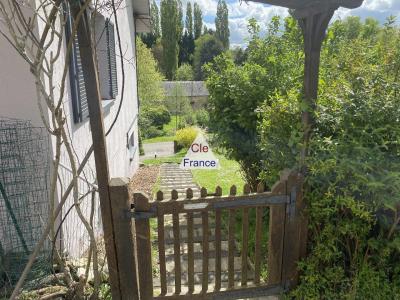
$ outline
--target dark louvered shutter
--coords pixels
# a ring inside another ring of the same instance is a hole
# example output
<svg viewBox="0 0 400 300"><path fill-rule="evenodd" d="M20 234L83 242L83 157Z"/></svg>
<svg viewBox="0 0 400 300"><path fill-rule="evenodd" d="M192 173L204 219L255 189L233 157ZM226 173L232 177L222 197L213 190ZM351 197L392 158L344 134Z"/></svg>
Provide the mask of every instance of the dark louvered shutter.
<svg viewBox="0 0 400 300"><path fill-rule="evenodd" d="M76 35L75 37L71 53L69 70L71 90L71 97L73 112L73 118L75 123L81 122L88 117L88 107L85 82L83 70L80 53L78 39ZM68 42L71 36L73 24L73 20L70 9L67 9L66 41Z"/></svg>
<svg viewBox="0 0 400 300"><path fill-rule="evenodd" d="M110 93L111 97L115 99L118 93L118 86L117 75L116 60L115 41L114 30L114 26L108 19L106 22L107 44L108 59L109 69L110 74L109 75L109 83Z"/></svg>

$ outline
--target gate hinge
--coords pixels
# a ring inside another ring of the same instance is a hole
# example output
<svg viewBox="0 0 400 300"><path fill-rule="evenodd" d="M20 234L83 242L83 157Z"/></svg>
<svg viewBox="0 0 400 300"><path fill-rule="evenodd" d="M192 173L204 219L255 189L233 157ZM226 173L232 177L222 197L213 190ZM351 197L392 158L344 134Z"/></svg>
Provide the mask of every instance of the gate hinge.
<svg viewBox="0 0 400 300"><path fill-rule="evenodd" d="M289 202L287 206L286 207L286 213L289 220L293 220L295 216L296 212L296 205L297 193L295 185L292 189L290 193Z"/></svg>
<svg viewBox="0 0 400 300"><path fill-rule="evenodd" d="M152 206L149 211L143 212L130 211L129 213L129 217L136 220L143 220L157 217L157 210L155 206Z"/></svg>

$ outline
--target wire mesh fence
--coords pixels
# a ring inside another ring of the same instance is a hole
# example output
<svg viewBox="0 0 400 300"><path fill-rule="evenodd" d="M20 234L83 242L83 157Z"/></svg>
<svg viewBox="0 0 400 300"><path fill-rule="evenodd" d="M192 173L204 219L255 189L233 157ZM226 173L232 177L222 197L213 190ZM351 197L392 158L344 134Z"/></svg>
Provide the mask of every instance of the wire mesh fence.
<svg viewBox="0 0 400 300"><path fill-rule="evenodd" d="M49 136L44 128L33 127L29 121L0 118L0 288L3 290L14 284L19 277L33 248L38 241L46 223L48 214L48 203L50 160L50 151ZM42 276L50 271L49 244L47 244L41 254L37 259L29 276L31 280Z"/></svg>

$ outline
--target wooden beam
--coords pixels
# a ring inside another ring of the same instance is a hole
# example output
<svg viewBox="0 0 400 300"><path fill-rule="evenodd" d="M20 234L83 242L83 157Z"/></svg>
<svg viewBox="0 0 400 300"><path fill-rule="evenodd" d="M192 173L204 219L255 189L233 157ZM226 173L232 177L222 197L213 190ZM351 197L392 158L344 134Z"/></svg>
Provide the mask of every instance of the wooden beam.
<svg viewBox="0 0 400 300"><path fill-rule="evenodd" d="M308 8L314 6L325 6L327 5L339 7L341 6L347 8L355 8L360 7L364 0L251 0L257 2L284 7L292 9L301 9Z"/></svg>
<svg viewBox="0 0 400 300"><path fill-rule="evenodd" d="M322 43L325 37L328 25L334 13L335 9L332 9L304 17L294 14L298 21L303 33L305 58L304 73L304 93L302 109L302 121L304 134L303 139L303 144L301 154L301 165L304 174L306 169L305 160L308 154L308 146L314 121L314 114L316 107L316 101L318 94L319 66L320 64L320 55Z"/></svg>
<svg viewBox="0 0 400 300"><path fill-rule="evenodd" d="M97 183L99 190L99 194L104 238L112 296L113 299L123 299L121 293L117 254L116 253L116 245L114 237L114 229L112 212L109 189L109 174L104 126L102 113L101 98L95 53L90 40L91 33L87 13L85 13L83 18L80 19L77 31L77 35L83 70L87 97L91 131L94 153ZM79 12L80 8L75 5L71 5L72 13L75 19Z"/></svg>

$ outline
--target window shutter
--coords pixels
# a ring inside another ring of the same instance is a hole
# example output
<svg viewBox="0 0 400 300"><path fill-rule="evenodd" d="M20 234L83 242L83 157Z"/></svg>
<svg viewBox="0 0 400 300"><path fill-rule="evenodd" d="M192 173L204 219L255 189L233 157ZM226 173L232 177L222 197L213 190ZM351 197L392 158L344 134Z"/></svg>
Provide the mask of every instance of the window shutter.
<svg viewBox="0 0 400 300"><path fill-rule="evenodd" d="M116 64L115 39L114 32L114 25L107 19L106 23L107 43L108 58L109 70L110 74L109 75L109 82L110 94L112 98L116 98L118 91L117 71Z"/></svg>
<svg viewBox="0 0 400 300"><path fill-rule="evenodd" d="M85 82L80 53L78 39L75 35L70 55L69 75L70 79L71 97L73 112L73 118L75 123L81 122L88 117L88 106L87 99ZM73 20L70 8L68 5L67 12L66 41L68 43L72 33L73 24Z"/></svg>

